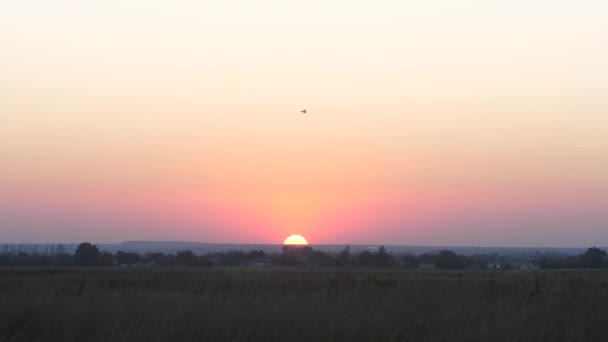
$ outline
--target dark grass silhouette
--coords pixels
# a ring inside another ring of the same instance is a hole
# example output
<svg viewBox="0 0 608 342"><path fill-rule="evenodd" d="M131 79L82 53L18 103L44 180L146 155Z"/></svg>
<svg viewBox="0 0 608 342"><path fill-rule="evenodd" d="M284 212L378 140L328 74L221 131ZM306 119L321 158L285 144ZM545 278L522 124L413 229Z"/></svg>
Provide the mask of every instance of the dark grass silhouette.
<svg viewBox="0 0 608 342"><path fill-rule="evenodd" d="M328 270L199 270L5 269L0 271L0 341L483 341L603 341L608 320L608 271L571 271L529 273L515 272L403 272Z"/></svg>

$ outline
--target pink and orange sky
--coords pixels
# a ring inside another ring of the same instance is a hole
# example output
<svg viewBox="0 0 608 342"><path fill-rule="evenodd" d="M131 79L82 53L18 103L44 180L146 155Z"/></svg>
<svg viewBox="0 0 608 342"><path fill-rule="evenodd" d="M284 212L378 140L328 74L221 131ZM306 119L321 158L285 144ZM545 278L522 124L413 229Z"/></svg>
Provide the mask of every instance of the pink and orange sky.
<svg viewBox="0 0 608 342"><path fill-rule="evenodd" d="M0 242L116 242L126 240L185 240L248 243L281 243L289 234L301 234L312 244L345 243L509 246L608 246L608 3L604 1L514 0L444 1L144 1L8 0L0 2Z"/></svg>

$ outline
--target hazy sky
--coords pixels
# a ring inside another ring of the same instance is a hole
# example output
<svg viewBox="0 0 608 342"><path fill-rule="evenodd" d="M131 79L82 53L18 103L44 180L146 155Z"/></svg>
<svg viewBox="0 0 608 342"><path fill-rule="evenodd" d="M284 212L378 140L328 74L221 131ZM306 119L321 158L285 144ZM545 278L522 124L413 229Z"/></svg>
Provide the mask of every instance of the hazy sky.
<svg viewBox="0 0 608 342"><path fill-rule="evenodd" d="M311 243L350 243L557 246L608 245L608 1L512 0L444 1L160 1L4 0L0 2L0 242L84 241L107 242L135 239L281 243L288 234L301 234Z"/></svg>

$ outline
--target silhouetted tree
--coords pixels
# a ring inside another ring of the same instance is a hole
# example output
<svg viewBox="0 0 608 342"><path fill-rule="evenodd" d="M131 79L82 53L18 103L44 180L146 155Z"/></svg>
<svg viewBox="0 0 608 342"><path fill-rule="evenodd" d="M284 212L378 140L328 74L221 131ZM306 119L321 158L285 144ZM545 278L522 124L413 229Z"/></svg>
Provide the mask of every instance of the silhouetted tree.
<svg viewBox="0 0 608 342"><path fill-rule="evenodd" d="M241 251L229 251L226 253L221 253L220 258L221 262L219 262L223 265L228 266L244 266L248 259L247 254Z"/></svg>
<svg viewBox="0 0 608 342"><path fill-rule="evenodd" d="M357 255L357 263L362 266L373 266L374 264L374 255L369 251L364 251Z"/></svg>
<svg viewBox="0 0 608 342"><path fill-rule="evenodd" d="M316 250L314 250L308 257L307 263L311 265L320 266L335 266L336 262L336 260L333 255L330 254L322 251Z"/></svg>
<svg viewBox="0 0 608 342"><path fill-rule="evenodd" d="M114 266L114 257L111 253L107 252L106 252L99 254L99 255L97 259L97 266L104 267L109 267Z"/></svg>
<svg viewBox="0 0 608 342"><path fill-rule="evenodd" d="M96 265L98 256L100 254L98 249L95 245L85 242L80 244L77 248L74 256L74 260L77 265L82 266L92 266Z"/></svg>
<svg viewBox="0 0 608 342"><path fill-rule="evenodd" d="M115 255L116 262L120 265L127 265L132 266L132 265L137 263L137 262L141 261L142 257L138 254L130 252L117 251L116 256Z"/></svg>
<svg viewBox="0 0 608 342"><path fill-rule="evenodd" d="M309 264L314 257L315 252L312 247L308 246L294 245L285 245L282 247L283 253L275 259L274 263L284 266L290 266L298 264Z"/></svg>
<svg viewBox="0 0 608 342"><path fill-rule="evenodd" d="M464 269L464 263L461 257L456 254L452 251L448 250L443 250L437 255L436 267L439 269Z"/></svg>
<svg viewBox="0 0 608 342"><path fill-rule="evenodd" d="M202 255L198 256L198 266L209 267L213 266L213 263L211 259L205 255Z"/></svg>
<svg viewBox="0 0 608 342"><path fill-rule="evenodd" d="M344 266L349 264L351 259L350 246L346 245L344 248L339 254L337 260L338 265L340 266Z"/></svg>
<svg viewBox="0 0 608 342"><path fill-rule="evenodd" d="M152 265L161 266L174 266L176 262L175 256L173 255L165 255L164 253L158 252L154 252L156 253L149 253L145 254L143 259L148 263Z"/></svg>
<svg viewBox="0 0 608 342"><path fill-rule="evenodd" d="M57 254L53 256L51 263L52 266L70 266L74 265L74 258L73 256L66 253L61 253L63 254Z"/></svg>
<svg viewBox="0 0 608 342"><path fill-rule="evenodd" d="M0 266L12 266L12 256L7 253L2 253L4 254L0 254Z"/></svg>
<svg viewBox="0 0 608 342"><path fill-rule="evenodd" d="M382 245L379 249L378 253L376 255L376 265L382 267L387 267L395 265L395 261L394 257L386 252L386 248Z"/></svg>
<svg viewBox="0 0 608 342"><path fill-rule="evenodd" d="M407 254L402 257L400 261L402 267L410 269L414 269L419 267L419 263L418 258L415 257L417 256Z"/></svg>
<svg viewBox="0 0 608 342"><path fill-rule="evenodd" d="M253 250L251 251L247 254L247 258L248 260L252 260L266 257L266 255L264 251L260 249L261 250Z"/></svg>
<svg viewBox="0 0 608 342"><path fill-rule="evenodd" d="M191 267L202 266L206 266L202 259L198 257L190 250L184 250L186 251L181 251L177 252L176 257L176 261L181 265Z"/></svg>
<svg viewBox="0 0 608 342"><path fill-rule="evenodd" d="M604 260L606 256L606 251L600 249L596 247L588 248L585 253L580 256L580 263L582 267L587 268L600 268L603 266Z"/></svg>
<svg viewBox="0 0 608 342"><path fill-rule="evenodd" d="M292 245L284 245L282 248L284 254L290 255L296 257L303 257L310 256L313 252L313 251L312 247L308 246Z"/></svg>

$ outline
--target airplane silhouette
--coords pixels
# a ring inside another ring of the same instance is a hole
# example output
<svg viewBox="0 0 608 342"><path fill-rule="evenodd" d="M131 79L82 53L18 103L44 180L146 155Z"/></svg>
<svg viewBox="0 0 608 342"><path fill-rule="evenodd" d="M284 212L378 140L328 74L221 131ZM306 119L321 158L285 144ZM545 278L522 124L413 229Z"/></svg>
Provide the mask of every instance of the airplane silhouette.
<svg viewBox="0 0 608 342"><path fill-rule="evenodd" d="M306 111L308 110L304 109L300 111L301 113L305 114L308 112Z"/></svg>

